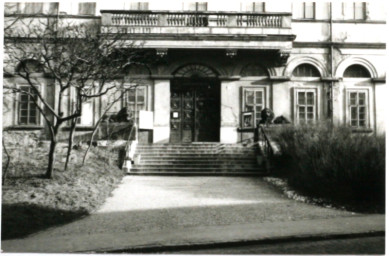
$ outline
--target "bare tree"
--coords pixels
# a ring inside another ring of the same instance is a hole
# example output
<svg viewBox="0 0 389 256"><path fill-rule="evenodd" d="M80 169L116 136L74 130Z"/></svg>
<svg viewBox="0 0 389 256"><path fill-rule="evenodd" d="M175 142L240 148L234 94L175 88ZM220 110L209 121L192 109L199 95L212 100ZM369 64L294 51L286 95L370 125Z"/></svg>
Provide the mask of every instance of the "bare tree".
<svg viewBox="0 0 389 256"><path fill-rule="evenodd" d="M45 122L49 132L50 146L48 157L48 165L46 173L46 178L52 178L55 159L55 151L58 140L58 135L62 126L71 123L69 144L73 141L72 137L76 128L77 120L82 114L82 102L100 97L118 89L126 81L122 73L124 67L134 63L139 63L145 61L144 52L132 42L123 39L121 34L101 33L99 21L79 24L67 21L63 18L36 18L38 19L17 30L18 40L14 40L15 29L8 29L5 34L5 54L8 60L19 64L14 73L6 69L3 73L23 78L29 89L12 85L3 87L11 90L15 93L21 93L29 95ZM53 81L53 92L50 98L41 91L39 78L35 74L40 72ZM65 103L68 96L73 98L73 107L69 110ZM69 154L73 145L69 145ZM56 102L50 101L53 96Z"/></svg>

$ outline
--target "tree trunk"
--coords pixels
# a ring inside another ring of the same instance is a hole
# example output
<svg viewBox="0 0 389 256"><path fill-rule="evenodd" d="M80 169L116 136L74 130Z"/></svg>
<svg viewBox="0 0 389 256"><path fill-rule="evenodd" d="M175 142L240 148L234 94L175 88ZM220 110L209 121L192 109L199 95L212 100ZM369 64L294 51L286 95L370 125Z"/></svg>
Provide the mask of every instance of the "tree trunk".
<svg viewBox="0 0 389 256"><path fill-rule="evenodd" d="M4 138L3 136L2 142L4 150L5 155L6 153L7 159L7 160L5 168L3 169L2 184L3 186L5 183L5 182L7 174L10 161L10 156L6 148L4 140Z"/></svg>
<svg viewBox="0 0 389 256"><path fill-rule="evenodd" d="M75 118L71 120L71 127L69 136L68 141L68 149L67 153L66 158L64 169L65 172L67 170L70 157L73 145L74 139L75 130L78 118Z"/></svg>
<svg viewBox="0 0 389 256"><path fill-rule="evenodd" d="M55 157L55 150L57 143L56 139L56 135L55 133L55 137L51 139L49 154L48 161L48 167L46 173L46 178L50 179L53 177L53 173Z"/></svg>
<svg viewBox="0 0 389 256"><path fill-rule="evenodd" d="M88 155L90 149L93 142L94 137L98 128L100 125L102 118L100 118L96 124L92 133L91 136L88 146L88 147L84 155L82 162L82 166L84 165Z"/></svg>
<svg viewBox="0 0 389 256"><path fill-rule="evenodd" d="M62 122L58 122L50 131L51 136L50 140L51 140L48 158L48 167L45 176L46 178L51 179L53 178L53 172L54 168L55 156L56 156L55 151L57 144L57 138L58 132Z"/></svg>

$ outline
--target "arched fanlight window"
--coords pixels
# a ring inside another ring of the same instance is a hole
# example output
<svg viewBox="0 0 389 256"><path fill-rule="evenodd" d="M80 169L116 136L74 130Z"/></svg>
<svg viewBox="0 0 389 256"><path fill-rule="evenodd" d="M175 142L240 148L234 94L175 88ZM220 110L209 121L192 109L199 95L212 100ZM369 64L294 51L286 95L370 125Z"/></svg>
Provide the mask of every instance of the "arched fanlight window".
<svg viewBox="0 0 389 256"><path fill-rule="evenodd" d="M268 74L267 71L260 65L258 64L248 64L242 69L240 74L242 77L249 76L266 76L267 78Z"/></svg>
<svg viewBox="0 0 389 256"><path fill-rule="evenodd" d="M138 64L130 64L124 68L124 74L129 75L136 75L147 76L151 75L151 73L147 66Z"/></svg>
<svg viewBox="0 0 389 256"><path fill-rule="evenodd" d="M350 78L369 78L371 77L370 73L364 66L356 64L349 66L344 72L343 77Z"/></svg>
<svg viewBox="0 0 389 256"><path fill-rule="evenodd" d="M320 73L317 68L312 65L308 64L302 64L298 66L293 70L292 76L297 77L320 77Z"/></svg>
<svg viewBox="0 0 389 256"><path fill-rule="evenodd" d="M37 73L41 73L44 71L43 66L43 65L36 60L32 59L28 59L23 61L18 64L15 71L18 72Z"/></svg>
<svg viewBox="0 0 389 256"><path fill-rule="evenodd" d="M197 64L191 64L178 69L174 74L176 77L187 78L212 78L217 77L217 73L213 71L213 70L206 66Z"/></svg>

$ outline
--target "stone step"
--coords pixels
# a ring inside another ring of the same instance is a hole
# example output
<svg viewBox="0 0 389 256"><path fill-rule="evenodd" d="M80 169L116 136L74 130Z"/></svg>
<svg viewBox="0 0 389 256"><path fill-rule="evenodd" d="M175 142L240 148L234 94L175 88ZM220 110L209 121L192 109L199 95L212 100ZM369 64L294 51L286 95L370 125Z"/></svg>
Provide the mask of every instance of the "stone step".
<svg viewBox="0 0 389 256"><path fill-rule="evenodd" d="M230 154L239 153L254 153L258 152L258 149L245 149L239 150L233 149L235 150L223 149L177 149L171 150L173 149L136 149L136 151L134 152L141 153L159 153L163 152L170 153L175 153L179 154L184 153L226 153Z"/></svg>
<svg viewBox="0 0 389 256"><path fill-rule="evenodd" d="M201 159L195 160L188 160L176 159L172 160L158 159L141 159L139 164L163 164L167 165L182 164L255 164L257 163L256 158L254 161L253 159L247 160L239 160L241 159L235 160L223 160L219 159L205 160Z"/></svg>
<svg viewBox="0 0 389 256"><path fill-rule="evenodd" d="M151 171L147 172L130 170L132 171L126 174L130 175L134 175L151 176L259 176L259 177L268 175L266 174L268 173L264 171L260 171L237 172L239 171L231 172L204 172L188 171L184 172L180 171L171 171L167 172Z"/></svg>
<svg viewBox="0 0 389 256"><path fill-rule="evenodd" d="M253 157L257 156L255 152L247 153L207 153L206 152L202 153L188 153L184 152L180 153L171 153L167 152L151 153L153 152L138 154L140 153L135 152L135 155L141 155L141 157L147 157L151 156L155 157L166 156L176 157L185 156L189 157L194 156L216 157L221 156L221 157L226 156L226 157L233 156L241 156Z"/></svg>
<svg viewBox="0 0 389 256"><path fill-rule="evenodd" d="M150 156L140 156L140 161L146 160L148 161L150 160L155 161L164 160L169 161L173 160L188 161L196 161L200 160L207 161L253 161L257 158L252 157L242 156L219 157L211 156L206 157L204 156L189 156L191 157L183 156L156 156L158 157Z"/></svg>
<svg viewBox="0 0 389 256"><path fill-rule="evenodd" d="M212 164L208 163L192 164L176 164L172 165L168 164L159 164L141 163L133 166L135 167L133 168L144 168L142 169L151 168L172 168L170 167L177 168L223 168L238 169L255 168L260 167L255 164L257 163L247 164Z"/></svg>
<svg viewBox="0 0 389 256"><path fill-rule="evenodd" d="M214 168L210 167L206 168L202 167L200 168L188 167L184 167L180 168L176 167L156 168L158 167L150 168L146 168L138 166L133 166L135 167L131 169L131 172L188 172L205 173L209 172L211 173L232 172L239 172L243 173L248 172L264 172L263 168L260 167L256 168L227 168L229 167L223 168Z"/></svg>
<svg viewBox="0 0 389 256"><path fill-rule="evenodd" d="M138 145L137 148L142 149L184 149L226 149L252 149L257 147L255 146L226 146L222 145L208 146L142 146Z"/></svg>

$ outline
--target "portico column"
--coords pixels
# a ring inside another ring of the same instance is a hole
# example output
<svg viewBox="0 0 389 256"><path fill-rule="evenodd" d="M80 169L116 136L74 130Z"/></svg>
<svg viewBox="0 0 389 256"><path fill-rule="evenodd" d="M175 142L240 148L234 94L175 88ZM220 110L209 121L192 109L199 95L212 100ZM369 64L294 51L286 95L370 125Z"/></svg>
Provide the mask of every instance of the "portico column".
<svg viewBox="0 0 389 256"><path fill-rule="evenodd" d="M239 86L237 86L235 81L225 80L221 80L221 116L220 139L221 143L238 143L238 129L239 125L240 111Z"/></svg>
<svg viewBox="0 0 389 256"><path fill-rule="evenodd" d="M170 80L163 79L165 80L155 80L154 85L154 120L153 139L153 143L168 143L170 139Z"/></svg>

